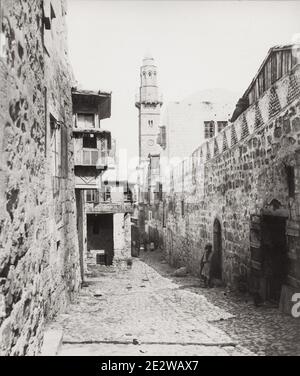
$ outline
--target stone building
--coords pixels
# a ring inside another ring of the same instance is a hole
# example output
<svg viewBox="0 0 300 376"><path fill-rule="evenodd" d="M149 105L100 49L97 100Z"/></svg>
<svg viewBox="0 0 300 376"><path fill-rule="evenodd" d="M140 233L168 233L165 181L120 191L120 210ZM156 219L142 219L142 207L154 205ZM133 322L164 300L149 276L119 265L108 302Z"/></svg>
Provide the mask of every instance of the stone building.
<svg viewBox="0 0 300 376"><path fill-rule="evenodd" d="M299 46L279 46L271 49L236 109L233 122L216 135L197 148L190 157L171 170L169 182L170 190L155 207L152 224L157 230L163 241L167 259L174 265L186 266L195 274L199 273L200 261L205 245L210 242L213 246L212 277L237 288L245 288L260 295L262 299L274 301L286 312L290 312L291 297L294 292L299 292L300 284L300 107L300 85Z"/></svg>
<svg viewBox="0 0 300 376"><path fill-rule="evenodd" d="M183 159L189 157L192 151L195 149L207 139L213 137L227 126L235 105L236 97L234 94L226 90L218 89L211 89L198 92L188 97L181 101L172 102L167 105L162 116L161 139L163 150L161 156L178 163L178 159Z"/></svg>
<svg viewBox="0 0 300 376"><path fill-rule="evenodd" d="M73 170L74 166L72 137L72 106L71 87L74 80L68 61L65 18L67 10L65 0L25 1L6 0L0 2L1 7L0 18L0 137L1 143L0 162L0 355L32 355L38 353L42 342L45 323L63 309L79 288L80 282L78 242L76 232L76 213Z"/></svg>
<svg viewBox="0 0 300 376"><path fill-rule="evenodd" d="M86 273L89 274L98 269L98 265L115 265L121 262L127 261L131 256L131 216L133 212L133 186L126 181L118 181L114 169L110 168L102 175L102 184L100 189L91 191L86 191L85 207L87 239L86 246Z"/></svg>
<svg viewBox="0 0 300 376"><path fill-rule="evenodd" d="M73 111L73 129L75 186L77 210L77 227L80 253L81 275L83 281L87 268L87 254L89 247L90 239L93 233L90 233L90 227L93 226L93 217L87 216L86 210L89 202L95 200L101 187L102 174L108 167L109 160L108 160L111 147L111 132L101 128L101 120L111 117L111 93L97 91L79 90L74 87L72 91Z"/></svg>
<svg viewBox="0 0 300 376"><path fill-rule="evenodd" d="M111 117L111 93L86 91L74 89L72 94L73 100L73 133L75 168L75 181L77 212L77 224L80 254L82 280L93 272L97 271L99 265L112 265L115 261L125 260L131 256L131 227L130 214L133 209L131 192L128 183L118 181L115 171L116 167L116 145L115 140L111 141L111 132L101 128L101 120Z"/></svg>

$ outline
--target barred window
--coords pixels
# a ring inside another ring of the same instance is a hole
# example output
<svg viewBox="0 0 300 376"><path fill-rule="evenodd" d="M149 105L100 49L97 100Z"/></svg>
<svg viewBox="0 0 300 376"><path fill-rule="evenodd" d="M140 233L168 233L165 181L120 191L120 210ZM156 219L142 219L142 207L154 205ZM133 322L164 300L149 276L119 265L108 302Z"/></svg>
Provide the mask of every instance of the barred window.
<svg viewBox="0 0 300 376"><path fill-rule="evenodd" d="M211 138L215 136L215 126L214 121L205 121L204 124L205 127L204 130L205 139L207 139Z"/></svg>

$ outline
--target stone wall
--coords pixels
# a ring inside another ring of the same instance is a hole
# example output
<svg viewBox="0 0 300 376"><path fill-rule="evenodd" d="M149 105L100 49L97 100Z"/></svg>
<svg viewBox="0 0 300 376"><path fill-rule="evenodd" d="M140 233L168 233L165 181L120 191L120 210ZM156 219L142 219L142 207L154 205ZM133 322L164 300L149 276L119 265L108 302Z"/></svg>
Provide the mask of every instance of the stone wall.
<svg viewBox="0 0 300 376"><path fill-rule="evenodd" d="M117 213L114 216L114 262L124 261L131 257L131 214Z"/></svg>
<svg viewBox="0 0 300 376"><path fill-rule="evenodd" d="M200 261L206 242L214 243L214 223L217 218L221 225L221 236L223 279L228 284L234 284L240 279L250 280L253 266L252 252L260 248L260 234L252 236L256 220L266 214L283 217L287 220L286 228L289 264L288 283L295 288L300 288L300 71L299 64L291 73L275 83L257 102L249 108L233 123L227 126L224 131L198 148L193 155L171 171L170 178L165 184L165 189L170 189L165 195L164 200L152 206L153 218L150 224L153 232L158 233L169 261L176 266L186 266L195 274L199 274ZM288 176L291 166L294 170L295 176L290 183Z"/></svg>
<svg viewBox="0 0 300 376"><path fill-rule="evenodd" d="M45 323L65 307L79 287L80 278L75 206L73 167L73 154L71 137L72 119L71 87L73 80L67 57L65 16L66 10L65 0L51 0L52 12L50 8L50 1L5 0L2 4L1 22L2 46L0 61L0 137L1 143L0 160L0 285L1 289L0 298L0 351L1 355L32 355L38 353L42 342ZM67 172L63 178L53 180L53 156L50 143L50 113L66 129L67 155ZM44 25L48 18L51 29L46 30Z"/></svg>

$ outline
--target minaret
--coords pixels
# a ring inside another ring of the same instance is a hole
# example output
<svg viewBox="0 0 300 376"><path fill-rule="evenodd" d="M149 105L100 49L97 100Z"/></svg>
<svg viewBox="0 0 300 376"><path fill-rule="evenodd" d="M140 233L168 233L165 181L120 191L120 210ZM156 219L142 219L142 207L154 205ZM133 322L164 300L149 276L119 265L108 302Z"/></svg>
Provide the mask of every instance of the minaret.
<svg viewBox="0 0 300 376"><path fill-rule="evenodd" d="M138 97L135 104L139 111L139 154L140 162L144 161L148 158L149 154L153 155L161 153L161 148L157 143L157 137L159 133L160 111L162 104L161 96L158 91L157 80L157 68L153 58L149 54L144 57L142 65L140 69L140 87Z"/></svg>

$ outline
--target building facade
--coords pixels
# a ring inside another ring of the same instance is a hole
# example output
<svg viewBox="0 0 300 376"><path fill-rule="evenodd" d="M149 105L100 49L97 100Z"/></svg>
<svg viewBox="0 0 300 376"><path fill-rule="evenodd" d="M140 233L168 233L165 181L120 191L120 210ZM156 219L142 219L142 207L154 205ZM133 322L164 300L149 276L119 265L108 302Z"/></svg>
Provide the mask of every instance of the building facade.
<svg viewBox="0 0 300 376"><path fill-rule="evenodd" d="M163 151L161 155L169 161L176 163L181 159L188 158L193 150L208 139L215 136L227 126L235 106L237 96L228 91L220 89L214 89L212 90L206 90L198 92L181 101L168 103L163 113L160 137L162 143Z"/></svg>
<svg viewBox="0 0 300 376"><path fill-rule="evenodd" d="M0 59L0 137L1 141L0 162L0 343L0 355L34 355L38 353L42 343L45 324L59 312L63 310L79 289L80 282L78 240L76 234L76 213L73 170L74 166L72 135L72 106L71 87L74 80L67 56L66 29L66 2L62 0L22 2L6 0L0 2L0 38L1 42Z"/></svg>
<svg viewBox="0 0 300 376"><path fill-rule="evenodd" d="M81 266L81 274L82 280L98 271L100 265L112 265L119 261L128 259L131 255L131 223L130 216L133 209L133 205L131 190L128 183L118 181L116 171L116 141L111 139L111 132L101 128L101 120L111 117L111 94L100 91L96 92L73 89L73 134L75 167L74 171L75 180L77 211L77 224Z"/></svg>
<svg viewBox="0 0 300 376"><path fill-rule="evenodd" d="M186 266L195 274L199 274L201 257L206 243L211 243L213 247L212 278L221 280L228 285L248 290L259 295L261 299L273 301L285 312L291 313L291 296L300 289L300 189L299 182L300 92L299 46L284 46L271 49L267 58L246 93L252 92L263 72L270 72L263 76L264 88L237 116L234 122L226 127L216 136L203 143L190 157L171 171L169 182L170 191L157 206L153 215L152 226L157 229L163 242L167 258L173 265ZM285 61L282 54L290 54L290 59L286 69L283 65ZM267 67L270 58L273 63L272 68Z"/></svg>

